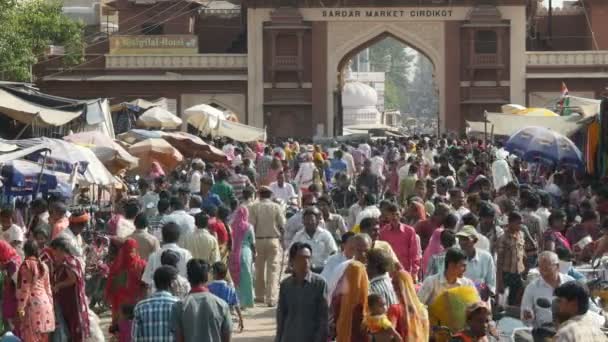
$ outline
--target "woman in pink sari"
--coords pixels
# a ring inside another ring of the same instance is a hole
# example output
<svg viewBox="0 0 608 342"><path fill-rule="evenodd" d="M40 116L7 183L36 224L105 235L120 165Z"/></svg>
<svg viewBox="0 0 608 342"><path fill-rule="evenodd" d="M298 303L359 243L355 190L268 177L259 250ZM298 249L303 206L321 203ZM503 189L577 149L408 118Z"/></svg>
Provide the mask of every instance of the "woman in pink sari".
<svg viewBox="0 0 608 342"><path fill-rule="evenodd" d="M2 296L2 317L5 323L9 327L13 326L13 332L18 335L19 329L16 321L17 313L16 283L18 270L22 261L16 250L8 243L3 240L0 240L0 268L4 273Z"/></svg>
<svg viewBox="0 0 608 342"><path fill-rule="evenodd" d="M39 258L39 249L36 243L30 240L26 242L24 246L25 260L19 270L17 296L18 302L17 311L20 319L21 327L21 336L25 342L44 342L48 341L49 333L55 330L55 320L51 287L48 267Z"/></svg>
<svg viewBox="0 0 608 342"><path fill-rule="evenodd" d="M151 168L149 174L149 178L153 180L154 180L162 176L165 176L165 173L162 167L158 161L153 161L151 165Z"/></svg>
<svg viewBox="0 0 608 342"><path fill-rule="evenodd" d="M248 220L249 213L247 207L241 205L235 212L232 222L232 246L231 253L229 257L229 269L231 277L236 287L239 302L242 308L249 308L254 306L252 267L253 261L255 254L255 241L252 227Z"/></svg>

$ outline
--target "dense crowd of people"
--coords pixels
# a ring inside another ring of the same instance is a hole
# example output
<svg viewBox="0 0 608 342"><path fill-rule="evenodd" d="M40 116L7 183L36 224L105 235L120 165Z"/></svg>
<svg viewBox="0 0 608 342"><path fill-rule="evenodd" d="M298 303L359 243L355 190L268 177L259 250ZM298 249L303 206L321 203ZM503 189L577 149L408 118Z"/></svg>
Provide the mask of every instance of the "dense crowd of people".
<svg viewBox="0 0 608 342"><path fill-rule="evenodd" d="M246 328L243 312L257 305L276 307L276 341L301 342L418 341L488 341L499 337L494 319L499 311L515 310L523 323L534 328L534 334L549 334L559 341L608 341L600 327L605 321L602 310L592 299L583 275L574 266L600 258L608 249L608 188L605 181L576 170L523 161L505 151L502 145L473 140L415 136L327 146L305 145L292 140L276 145L223 143L228 164L205 163L202 159L189 160L170 172L157 162L147 174L139 174L136 190L125 184L115 192L116 207L107 221L101 221L101 213L93 210L85 189L75 198L41 198L0 212L0 262L2 273L2 322L5 330L24 341L90 341L100 334L96 313L110 308L112 321L109 331L119 341L230 341L233 332Z"/></svg>

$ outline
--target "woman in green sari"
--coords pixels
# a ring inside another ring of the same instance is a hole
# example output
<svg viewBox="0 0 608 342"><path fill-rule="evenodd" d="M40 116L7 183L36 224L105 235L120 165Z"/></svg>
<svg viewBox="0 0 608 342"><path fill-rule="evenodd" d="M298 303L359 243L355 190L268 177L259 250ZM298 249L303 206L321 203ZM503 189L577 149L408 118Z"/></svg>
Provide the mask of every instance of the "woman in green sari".
<svg viewBox="0 0 608 342"><path fill-rule="evenodd" d="M246 308L253 307L254 303L253 288L252 266L255 255L255 241L253 229L251 225L248 221L249 212L245 206L240 206L235 212L232 223L232 248L229 260L229 269L238 294L240 304L242 308Z"/></svg>

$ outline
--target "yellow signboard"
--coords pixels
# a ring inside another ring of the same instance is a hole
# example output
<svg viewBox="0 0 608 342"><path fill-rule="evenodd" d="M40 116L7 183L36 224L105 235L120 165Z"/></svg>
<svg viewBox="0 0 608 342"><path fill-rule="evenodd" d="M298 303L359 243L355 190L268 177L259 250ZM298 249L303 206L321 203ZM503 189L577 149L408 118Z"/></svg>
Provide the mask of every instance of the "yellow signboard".
<svg viewBox="0 0 608 342"><path fill-rule="evenodd" d="M198 37L194 35L136 35L122 36L116 35L110 37L110 54L117 55L171 55L198 54Z"/></svg>

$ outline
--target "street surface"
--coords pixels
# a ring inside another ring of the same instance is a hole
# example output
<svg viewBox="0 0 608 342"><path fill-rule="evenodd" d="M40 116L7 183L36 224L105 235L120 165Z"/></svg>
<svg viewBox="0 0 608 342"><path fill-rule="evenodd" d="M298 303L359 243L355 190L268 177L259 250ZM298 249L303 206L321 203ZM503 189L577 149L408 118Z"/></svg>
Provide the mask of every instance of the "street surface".
<svg viewBox="0 0 608 342"><path fill-rule="evenodd" d="M274 341L275 331L275 318L276 308L269 308L265 305L260 305L243 312L245 329L242 333L234 332L232 337L232 341L241 342L270 342ZM109 311L100 315L100 322L102 330L106 337L106 341L111 341L108 330L111 319L110 318ZM233 320L233 325L235 329L238 327L238 322Z"/></svg>

